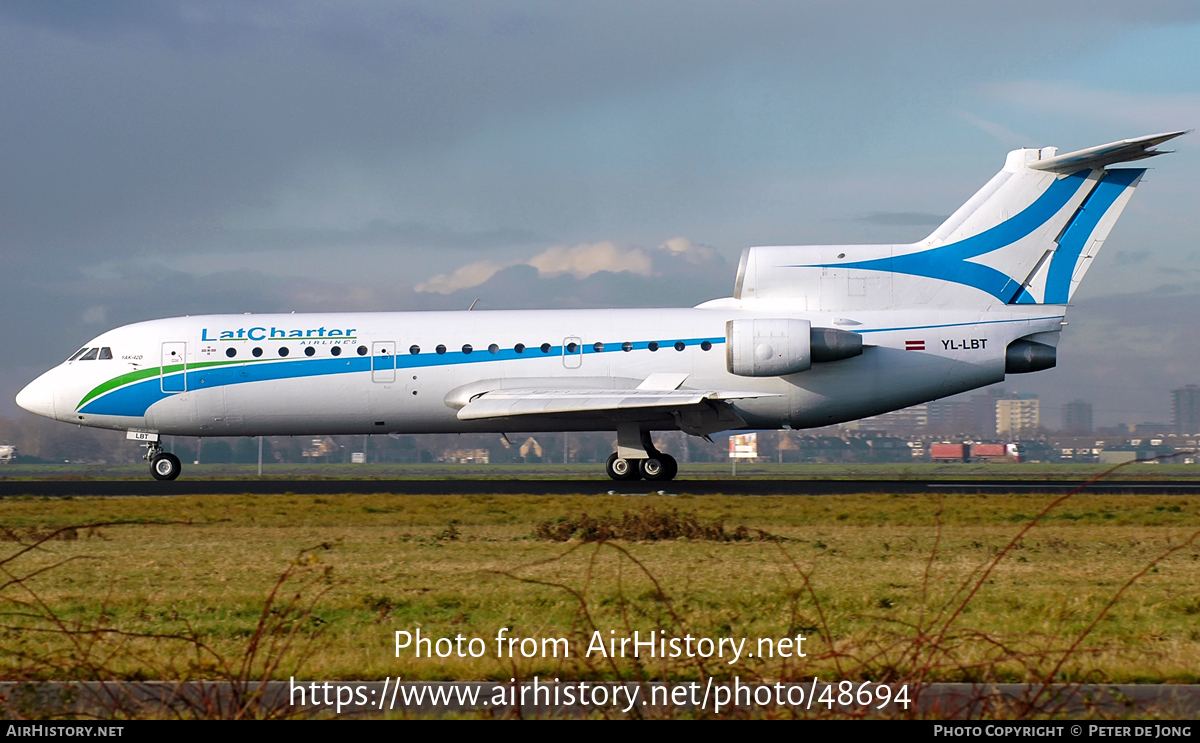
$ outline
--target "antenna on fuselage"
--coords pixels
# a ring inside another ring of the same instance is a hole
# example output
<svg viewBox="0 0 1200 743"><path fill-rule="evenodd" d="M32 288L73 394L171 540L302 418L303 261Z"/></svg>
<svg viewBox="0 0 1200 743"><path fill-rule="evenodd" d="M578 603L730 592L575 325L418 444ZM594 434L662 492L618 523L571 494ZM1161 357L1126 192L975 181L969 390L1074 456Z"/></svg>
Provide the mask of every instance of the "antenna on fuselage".
<svg viewBox="0 0 1200 743"><path fill-rule="evenodd" d="M468 309L468 311L469 311L473 310L476 305L476 304L481 300L478 298L473 301Z"/></svg>

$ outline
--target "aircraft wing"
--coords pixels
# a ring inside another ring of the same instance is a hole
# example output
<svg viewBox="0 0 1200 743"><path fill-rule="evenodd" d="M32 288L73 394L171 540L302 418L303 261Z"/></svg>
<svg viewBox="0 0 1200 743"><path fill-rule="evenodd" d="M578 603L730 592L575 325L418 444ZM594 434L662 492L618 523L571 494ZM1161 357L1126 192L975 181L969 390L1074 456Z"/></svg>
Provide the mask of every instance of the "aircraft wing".
<svg viewBox="0 0 1200 743"><path fill-rule="evenodd" d="M525 415L552 415L568 413L598 413L653 409L679 410L711 401L779 396L775 393L744 391L681 389L568 389L531 388L527 389L499 389L474 396L456 415L461 420L476 420Z"/></svg>

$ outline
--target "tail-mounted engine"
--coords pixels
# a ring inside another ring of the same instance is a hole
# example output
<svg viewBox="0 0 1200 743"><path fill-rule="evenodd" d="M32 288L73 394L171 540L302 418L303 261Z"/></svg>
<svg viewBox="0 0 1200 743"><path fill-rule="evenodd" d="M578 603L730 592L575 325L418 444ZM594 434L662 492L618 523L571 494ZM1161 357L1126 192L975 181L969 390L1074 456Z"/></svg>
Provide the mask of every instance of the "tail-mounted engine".
<svg viewBox="0 0 1200 743"><path fill-rule="evenodd" d="M784 319L744 319L727 322L727 367L732 374L751 377L780 376L806 371L815 363L831 362L861 355L863 350L862 340L859 334L834 328L813 328L808 320Z"/></svg>
<svg viewBox="0 0 1200 743"><path fill-rule="evenodd" d="M1005 362L1005 374L1029 373L1056 367L1056 347L1030 340L1026 338L1011 342L1006 349Z"/></svg>

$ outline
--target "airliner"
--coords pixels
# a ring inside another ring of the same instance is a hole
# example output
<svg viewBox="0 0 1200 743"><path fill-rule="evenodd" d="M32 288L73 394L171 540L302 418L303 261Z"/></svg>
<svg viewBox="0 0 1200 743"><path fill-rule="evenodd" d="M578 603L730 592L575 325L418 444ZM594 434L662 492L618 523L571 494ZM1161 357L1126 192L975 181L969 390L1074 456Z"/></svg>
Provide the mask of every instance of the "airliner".
<svg viewBox="0 0 1200 743"><path fill-rule="evenodd" d="M162 447L162 436L219 436L616 431L616 444L605 470L613 480L671 480L679 471L675 459L655 448L652 432L679 431L700 437L737 429L803 429L840 423L924 403L1053 366L1068 304L1146 170L1108 166L1166 154L1156 147L1186 131L1133 138L1060 155L1054 147L1016 149L1008 154L1002 170L924 240L909 244L748 247L742 254L732 296L680 309L637 309L204 315L145 321L104 332L25 387L15 401L29 412L72 424L120 430L144 445L153 478L172 481L182 472L180 460Z"/></svg>

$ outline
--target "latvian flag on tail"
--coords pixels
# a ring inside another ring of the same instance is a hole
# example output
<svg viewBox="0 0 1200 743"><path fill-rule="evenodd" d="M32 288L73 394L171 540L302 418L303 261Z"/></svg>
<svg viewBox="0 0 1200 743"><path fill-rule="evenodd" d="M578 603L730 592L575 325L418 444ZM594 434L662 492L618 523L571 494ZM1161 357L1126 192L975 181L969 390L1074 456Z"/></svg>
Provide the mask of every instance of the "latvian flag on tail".
<svg viewBox="0 0 1200 743"><path fill-rule="evenodd" d="M914 351L925 351L925 340L905 340L905 350Z"/></svg>

